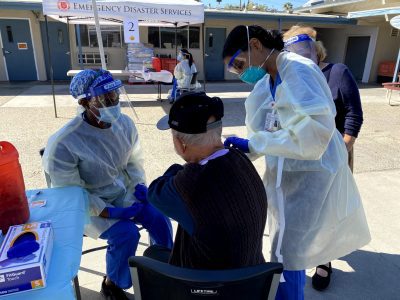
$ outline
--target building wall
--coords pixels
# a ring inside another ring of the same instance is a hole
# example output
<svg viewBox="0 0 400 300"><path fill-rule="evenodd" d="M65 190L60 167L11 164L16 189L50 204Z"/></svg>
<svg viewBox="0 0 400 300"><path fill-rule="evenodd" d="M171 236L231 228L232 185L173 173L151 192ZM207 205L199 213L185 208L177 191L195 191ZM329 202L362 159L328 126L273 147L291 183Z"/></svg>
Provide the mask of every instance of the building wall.
<svg viewBox="0 0 400 300"><path fill-rule="evenodd" d="M390 35L392 28L389 23L385 22L367 26L359 25L343 29L319 29L319 38L323 41L328 53L327 61L332 62L337 62L344 63L348 37L355 36L369 36L371 37L367 59L363 77L363 82L367 82L371 83L376 82L379 63L385 61L396 61L400 45L400 36L396 37L391 37Z"/></svg>
<svg viewBox="0 0 400 300"><path fill-rule="evenodd" d="M358 25L356 26L349 26L345 28L334 29L320 28L318 30L318 38L322 40L327 50L328 54L326 61L334 63L343 63L345 59L348 38L354 36L370 36L370 40L369 47L364 70L362 82L369 82L371 77L371 72L374 72L373 65L374 56L378 34L378 26L362 26Z"/></svg>
<svg viewBox="0 0 400 300"><path fill-rule="evenodd" d="M40 30L40 25L39 21L31 11L13 10L0 10L0 19L28 19L30 22L32 36L32 40L34 47L34 55L36 62L38 80L43 81L47 80L46 74L44 58L42 42ZM5 71L4 58L3 54L4 53L0 52L0 81L3 81L7 80Z"/></svg>
<svg viewBox="0 0 400 300"><path fill-rule="evenodd" d="M126 47L124 43L123 43L122 47L118 48L114 47L104 47L104 53L108 54L109 60L107 65L107 69L112 70L123 70L127 67L126 52ZM71 63L72 69L79 69L81 68L78 61L79 49L76 40L76 36L75 25L70 25L70 32L71 54ZM99 53L98 47L82 47L82 53ZM85 65L84 68L95 67L100 67L100 65ZM143 28L140 28L140 36L143 36Z"/></svg>
<svg viewBox="0 0 400 300"><path fill-rule="evenodd" d="M376 82L378 69L380 63L384 61L396 61L398 55L400 44L400 36L396 37L392 37L390 36L392 28L388 22L383 23L379 24L379 32L377 41L377 45L372 65L372 68L369 80L371 82Z"/></svg>

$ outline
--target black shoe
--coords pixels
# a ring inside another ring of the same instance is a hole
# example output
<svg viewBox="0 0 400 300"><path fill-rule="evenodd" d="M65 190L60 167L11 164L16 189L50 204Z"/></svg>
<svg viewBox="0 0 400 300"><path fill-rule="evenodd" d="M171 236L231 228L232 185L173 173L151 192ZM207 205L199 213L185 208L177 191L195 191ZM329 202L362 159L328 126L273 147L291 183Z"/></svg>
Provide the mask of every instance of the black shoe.
<svg viewBox="0 0 400 300"><path fill-rule="evenodd" d="M106 285L105 280L106 282L106 277L105 275L102 283L101 292L101 293L105 299L110 300L129 300L125 293L122 289L115 285Z"/></svg>
<svg viewBox="0 0 400 300"><path fill-rule="evenodd" d="M329 267L325 265L320 265L316 267L316 271L314 275L312 277L312 284L313 288L319 291L323 291L324 290L329 286L332 272L332 267L330 261L329 263ZM326 277L320 276L318 273L317 275L317 270L318 268L322 269L326 271L328 275Z"/></svg>

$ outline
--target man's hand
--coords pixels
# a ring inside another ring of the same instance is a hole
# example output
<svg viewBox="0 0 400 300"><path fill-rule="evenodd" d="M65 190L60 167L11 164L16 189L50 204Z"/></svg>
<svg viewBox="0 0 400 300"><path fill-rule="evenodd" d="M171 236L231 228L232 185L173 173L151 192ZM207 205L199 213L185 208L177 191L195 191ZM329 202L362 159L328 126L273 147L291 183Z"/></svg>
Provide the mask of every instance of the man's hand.
<svg viewBox="0 0 400 300"><path fill-rule="evenodd" d="M232 147L240 150L243 152L248 153L250 152L248 144L249 144L249 140L247 139L240 138L236 137L229 137L225 140L224 145L227 148Z"/></svg>
<svg viewBox="0 0 400 300"><path fill-rule="evenodd" d="M136 198L138 200L143 203L147 203L147 197L148 189L146 185L142 183L135 185L135 190L134 195Z"/></svg>
<svg viewBox="0 0 400 300"><path fill-rule="evenodd" d="M350 152L352 149L355 142L356 138L347 134L346 135L345 133L343 138L348 152Z"/></svg>
<svg viewBox="0 0 400 300"><path fill-rule="evenodd" d="M108 218L119 219L130 219L137 216L142 210L144 206L144 204L136 202L132 206L123 208L117 207L107 207L106 209L108 213Z"/></svg>

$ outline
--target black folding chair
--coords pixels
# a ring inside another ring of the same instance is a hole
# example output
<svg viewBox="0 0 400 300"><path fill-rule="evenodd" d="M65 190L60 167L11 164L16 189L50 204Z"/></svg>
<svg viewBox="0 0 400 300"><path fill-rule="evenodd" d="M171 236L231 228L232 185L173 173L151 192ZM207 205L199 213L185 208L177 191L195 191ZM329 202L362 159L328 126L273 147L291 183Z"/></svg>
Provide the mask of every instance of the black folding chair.
<svg viewBox="0 0 400 300"><path fill-rule="evenodd" d="M206 300L207 298L214 299L237 300L249 299L254 300L273 300L275 298L280 276L283 270L282 264L276 263L265 263L255 266L236 269L222 270L200 270L181 268L171 265L146 257L130 257L129 262L134 290L135 300L151 300L155 299L172 300Z"/></svg>

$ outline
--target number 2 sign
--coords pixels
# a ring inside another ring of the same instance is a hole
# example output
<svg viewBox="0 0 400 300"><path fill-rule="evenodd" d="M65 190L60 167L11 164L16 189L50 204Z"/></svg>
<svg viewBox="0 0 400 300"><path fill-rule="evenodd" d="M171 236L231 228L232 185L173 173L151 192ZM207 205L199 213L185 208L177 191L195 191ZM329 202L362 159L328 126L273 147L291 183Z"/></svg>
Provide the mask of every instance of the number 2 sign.
<svg viewBox="0 0 400 300"><path fill-rule="evenodd" d="M125 20L124 18L124 37L125 43L138 43L140 42L139 35L139 30L138 21L139 20L126 18Z"/></svg>

